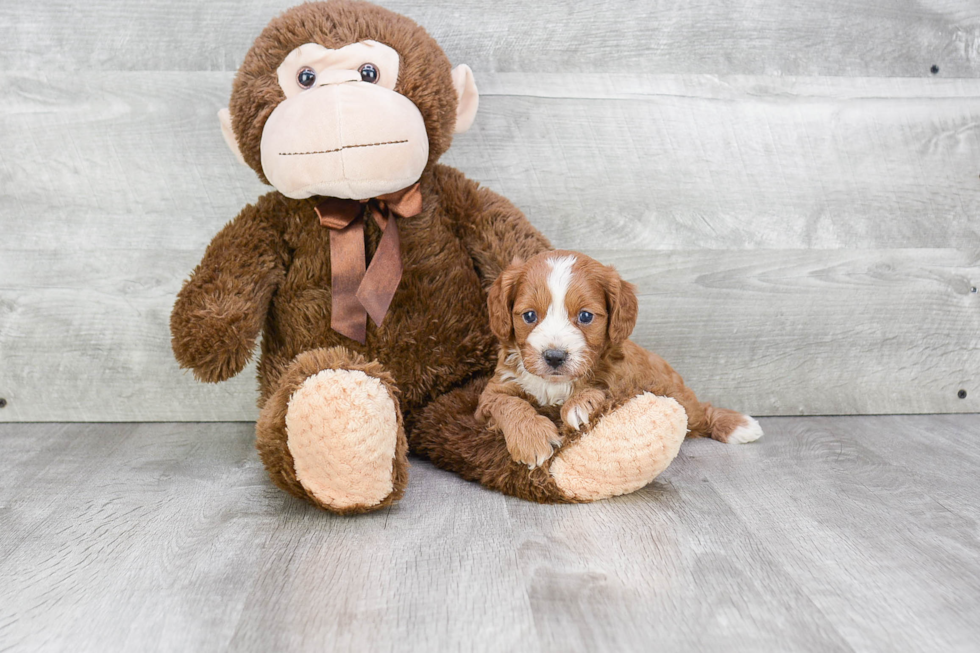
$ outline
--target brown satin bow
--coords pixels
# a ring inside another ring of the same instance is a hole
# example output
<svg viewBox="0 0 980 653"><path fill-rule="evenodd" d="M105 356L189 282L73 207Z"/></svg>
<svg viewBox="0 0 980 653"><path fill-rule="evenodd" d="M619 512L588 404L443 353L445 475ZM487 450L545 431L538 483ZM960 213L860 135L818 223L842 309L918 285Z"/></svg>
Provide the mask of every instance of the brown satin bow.
<svg viewBox="0 0 980 653"><path fill-rule="evenodd" d="M401 279L403 271L396 217L413 217L422 211L422 198L419 183L399 191L379 196L367 201L369 211L384 233L369 266L365 269L364 219L362 210L366 201L326 198L315 207L321 224L330 229L330 254L332 274L332 306L331 329L363 344L366 339L366 326L368 313L377 326L381 324Z"/></svg>

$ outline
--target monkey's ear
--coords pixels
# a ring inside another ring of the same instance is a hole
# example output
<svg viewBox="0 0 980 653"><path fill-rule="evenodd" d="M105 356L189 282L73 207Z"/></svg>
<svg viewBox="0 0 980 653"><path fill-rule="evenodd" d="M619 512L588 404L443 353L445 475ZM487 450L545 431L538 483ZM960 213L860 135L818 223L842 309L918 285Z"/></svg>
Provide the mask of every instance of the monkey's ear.
<svg viewBox="0 0 980 653"><path fill-rule="evenodd" d="M479 95L471 69L464 63L452 69L452 78L458 101L455 128L455 133L461 133L467 131L474 122L479 102Z"/></svg>
<svg viewBox="0 0 980 653"><path fill-rule="evenodd" d="M228 108L222 108L218 113L222 134L226 143L238 160L243 165L247 165L241 153L232 125L230 113Z"/></svg>

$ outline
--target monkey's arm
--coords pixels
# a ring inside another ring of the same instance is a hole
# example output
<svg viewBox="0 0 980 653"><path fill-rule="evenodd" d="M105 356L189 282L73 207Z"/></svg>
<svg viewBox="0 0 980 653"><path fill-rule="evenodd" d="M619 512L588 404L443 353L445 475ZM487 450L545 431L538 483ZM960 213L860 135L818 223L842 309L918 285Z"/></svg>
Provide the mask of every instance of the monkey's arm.
<svg viewBox="0 0 980 653"><path fill-rule="evenodd" d="M281 231L271 217L272 211L261 199L257 205L249 205L217 234L208 247L202 260L179 292L171 316L172 349L181 367L191 369L195 377L206 382L223 381L240 372L248 362L265 318L271 298L284 276Z"/></svg>
<svg viewBox="0 0 980 653"><path fill-rule="evenodd" d="M552 249L550 242L532 226L520 210L505 198L467 178L457 170L440 165L436 167L435 174L447 204L447 209L456 221L462 242L473 258L485 286L489 287L501 272L516 258L526 260L538 253Z"/></svg>

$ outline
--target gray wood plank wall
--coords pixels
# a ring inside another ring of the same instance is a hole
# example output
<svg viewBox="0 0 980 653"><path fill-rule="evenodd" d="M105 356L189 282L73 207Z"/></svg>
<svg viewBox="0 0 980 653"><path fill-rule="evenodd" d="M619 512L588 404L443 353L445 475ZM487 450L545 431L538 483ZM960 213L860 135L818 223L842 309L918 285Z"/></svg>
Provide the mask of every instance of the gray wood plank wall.
<svg viewBox="0 0 980 653"><path fill-rule="evenodd" d="M475 128L457 139L444 161L512 199L558 246L587 251L617 266L641 287L641 320L634 338L670 359L704 398L761 415L979 411L980 407L980 219L980 6L973 0L832 1L768 0L693 4L684 2L390 2L386 5L419 20L440 41L453 61L472 65L483 97ZM2 421L231 420L255 418L253 370L219 386L202 386L177 369L169 350L168 317L175 293L215 232L266 188L236 162L221 140L215 113L227 100L234 70L264 23L291 2L100 1L85 4L7 0L0 7L0 389Z"/></svg>

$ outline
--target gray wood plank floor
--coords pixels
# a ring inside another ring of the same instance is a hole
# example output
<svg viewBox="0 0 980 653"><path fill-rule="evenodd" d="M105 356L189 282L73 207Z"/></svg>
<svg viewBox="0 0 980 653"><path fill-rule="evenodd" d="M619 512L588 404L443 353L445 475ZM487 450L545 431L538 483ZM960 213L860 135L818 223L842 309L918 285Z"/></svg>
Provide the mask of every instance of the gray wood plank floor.
<svg viewBox="0 0 980 653"><path fill-rule="evenodd" d="M585 506L539 506L493 494L416 459L405 500L388 511L355 518L334 518L285 495L270 485L252 448L252 424L0 424L0 651L91 650L366 650L595 651L599 650L866 651L978 650L980 643L979 415L764 419L767 437L753 445L730 447L709 441L688 441L676 462L652 485L630 496Z"/></svg>

